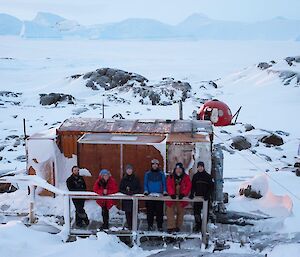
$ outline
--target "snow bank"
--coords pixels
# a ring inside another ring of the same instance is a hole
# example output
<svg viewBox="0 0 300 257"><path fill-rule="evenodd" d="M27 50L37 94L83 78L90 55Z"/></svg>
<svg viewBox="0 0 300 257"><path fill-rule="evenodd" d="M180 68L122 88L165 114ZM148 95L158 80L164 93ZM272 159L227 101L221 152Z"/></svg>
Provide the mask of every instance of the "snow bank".
<svg viewBox="0 0 300 257"><path fill-rule="evenodd" d="M256 191L258 193L259 191L261 195L264 196L268 193L268 177L265 175L258 175L248 181L245 182L241 184L240 189L245 188L250 185L252 190Z"/></svg>
<svg viewBox="0 0 300 257"><path fill-rule="evenodd" d="M299 243L297 244L291 244L279 245L275 246L275 247L269 254L268 252L268 257L280 257L289 255L287 256L291 257L298 257L300 254L300 245Z"/></svg>
<svg viewBox="0 0 300 257"><path fill-rule="evenodd" d="M262 198L258 199L247 198L243 196L238 196L233 199L229 202L228 209L238 211L244 212L263 213L272 217L281 218L289 217L292 213L293 205L292 199L287 195L282 196L274 195L272 191L269 188L269 177L264 174L262 175L258 175L248 181L243 183L242 186L243 187L251 184L253 189L260 191L263 196Z"/></svg>
<svg viewBox="0 0 300 257"><path fill-rule="evenodd" d="M59 256L68 257L77 257L85 256L88 252L89 256L105 257L109 256L114 257L133 257L138 256L140 257L147 256L152 253L149 251L144 251L140 248L136 247L130 248L120 241L117 237L109 235L103 232L98 233L97 238L78 239L77 241L70 243L63 243L58 235L49 234L44 232L36 231L28 228L20 222L12 221L4 225L0 225L0 250L0 256L11 257L61 257Z"/></svg>

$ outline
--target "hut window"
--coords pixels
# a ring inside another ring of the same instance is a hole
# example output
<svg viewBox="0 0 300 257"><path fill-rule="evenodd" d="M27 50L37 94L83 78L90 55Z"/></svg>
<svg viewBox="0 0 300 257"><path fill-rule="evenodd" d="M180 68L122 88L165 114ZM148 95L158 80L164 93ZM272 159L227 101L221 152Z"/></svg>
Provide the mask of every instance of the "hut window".
<svg viewBox="0 0 300 257"><path fill-rule="evenodd" d="M115 136L111 137L111 140L114 141L136 141L137 139L137 137L135 136Z"/></svg>

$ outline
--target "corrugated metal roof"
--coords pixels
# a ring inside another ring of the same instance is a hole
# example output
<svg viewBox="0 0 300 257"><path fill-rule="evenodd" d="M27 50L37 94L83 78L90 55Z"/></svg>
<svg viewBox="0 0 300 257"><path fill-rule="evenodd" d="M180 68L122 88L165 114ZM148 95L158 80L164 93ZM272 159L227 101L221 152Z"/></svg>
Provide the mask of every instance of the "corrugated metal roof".
<svg viewBox="0 0 300 257"><path fill-rule="evenodd" d="M89 134L84 134L78 141L78 143L95 144L148 144L155 144L160 143L164 141L166 137L165 136L155 135L142 135L124 134L120 135L103 133L87 133Z"/></svg>
<svg viewBox="0 0 300 257"><path fill-rule="evenodd" d="M212 126L210 121L196 120L159 120L159 119L148 121L150 120L131 120L127 119L123 120L111 120L92 118L71 118L64 121L61 125L57 131L61 134L65 132L84 132L107 133L139 133L160 134L183 133L201 132L205 132L211 134L213 131Z"/></svg>

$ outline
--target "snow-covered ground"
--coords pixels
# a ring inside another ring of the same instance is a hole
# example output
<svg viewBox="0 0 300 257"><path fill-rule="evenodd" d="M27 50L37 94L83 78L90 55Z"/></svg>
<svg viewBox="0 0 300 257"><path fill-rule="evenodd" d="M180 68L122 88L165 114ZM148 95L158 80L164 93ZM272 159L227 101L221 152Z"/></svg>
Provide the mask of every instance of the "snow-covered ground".
<svg viewBox="0 0 300 257"><path fill-rule="evenodd" d="M108 41L76 40L28 40L12 37L0 37L0 91L9 91L23 94L17 95L8 94L0 96L0 130L0 170L25 168L22 119L26 119L28 134L58 126L64 120L72 116L80 117L101 117L101 109L89 104L101 104L104 99L106 104L105 114L108 119L119 112L126 118L149 118L178 119L178 104L166 106L143 105L128 92L122 93L116 91L108 92L103 90L95 91L86 87L84 78L70 79L70 75L81 74L103 67L111 67L137 73L146 77L153 83L160 81L164 77L173 77L177 80L189 82L192 86L191 97L184 102L184 118L191 118L193 111L198 109L204 99L217 98L226 102L234 113L242 105L242 109L238 121L244 124L249 123L255 126L254 130L246 131L243 124L224 128L215 128L215 140L230 150L231 138L240 134L252 143L251 150L235 151L231 153L224 150L224 163L225 191L231 195L227 209L269 215L274 218L257 224L257 228L270 232L285 234L291 237L300 232L300 179L286 167L293 165L297 154L300 136L300 127L298 121L300 91L296 76L287 86L280 75L282 71L292 71L300 73L300 63L294 62L291 67L283 58L300 55L300 42L228 41ZM11 222L0 227L0 245L7 244L7 248L0 247L0 256L68 256L70 250L91 248L95 256L134 256L151 254L138 249L130 250L113 238L101 234L104 241L87 239L68 244L62 244L56 236L33 231L16 222ZM5 211L26 211L28 200L25 191L20 190L12 194L0 196L1 206L5 206ZM39 94L52 92L70 94L75 97L75 104L60 103L56 106L41 106ZM260 200L249 199L238 195L239 187L247 181L251 182L254 176L264 194ZM277 147L267 147L258 140L269 131L275 132L282 137L284 144ZM299 246L293 244L276 246L269 256L278 256L285 250L290 252L289 256L298 256ZM46 214L53 212L58 215L62 212L62 208L51 208L51 200L39 206L40 212ZM273 60L277 63L264 71L256 67L259 62ZM106 99L110 93L131 101L123 103ZM52 249L44 255L37 255L40 247ZM27 238L37 238L38 242L30 242L15 234L23 235ZM206 82L214 80L219 88L208 87ZM239 252L233 245L230 252ZM103 254L99 249L109 249ZM82 252L75 250L73 256ZM252 251L243 249L243 253Z"/></svg>

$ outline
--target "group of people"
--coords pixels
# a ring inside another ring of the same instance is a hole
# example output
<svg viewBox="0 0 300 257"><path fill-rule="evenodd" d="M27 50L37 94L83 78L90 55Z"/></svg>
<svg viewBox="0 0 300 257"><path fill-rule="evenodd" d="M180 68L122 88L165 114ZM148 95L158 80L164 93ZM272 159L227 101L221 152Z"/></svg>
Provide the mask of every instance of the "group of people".
<svg viewBox="0 0 300 257"><path fill-rule="evenodd" d="M185 173L184 167L182 163L177 163L173 171L166 177L164 173L159 167L159 162L156 158L151 161L151 169L144 174L144 196L168 196L174 200L178 199L180 200L186 197L192 199L196 196L200 196L208 201L213 187L213 183L211 175L207 173L203 162L197 162L197 171L193 176L191 181L189 175ZM105 169L100 170L99 176L94 185L93 191L100 195L108 195L120 192L127 195L134 195L142 192L141 186L138 178L134 173L133 165L128 164L125 168L124 176L121 180L119 187L109 171ZM179 232L183 223L184 209L189 203L185 201L166 201L167 231L170 233ZM163 232L164 201L158 200L146 200L147 223L149 232L153 230L154 217L156 217L157 229ZM67 180L67 186L70 191L86 191L86 185L83 177L79 175L79 168L75 165L72 169L72 174ZM87 215L84 209L84 199L72 199L76 210L75 220L78 227L88 226L89 222ZM103 222L101 229L109 229L109 211L112 206L116 205L116 201L111 199L98 199L97 204L101 206ZM127 229L132 230L132 219L133 205L132 200L122 200L122 208L125 212L126 216ZM194 202L193 207L195 222L195 232L200 232L202 223L201 212L204 202Z"/></svg>

